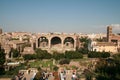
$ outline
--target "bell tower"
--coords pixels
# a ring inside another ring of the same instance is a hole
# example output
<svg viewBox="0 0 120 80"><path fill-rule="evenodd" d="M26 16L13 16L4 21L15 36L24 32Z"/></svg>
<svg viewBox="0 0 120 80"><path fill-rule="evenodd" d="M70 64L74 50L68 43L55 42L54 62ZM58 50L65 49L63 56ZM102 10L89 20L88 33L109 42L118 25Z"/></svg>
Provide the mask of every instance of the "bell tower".
<svg viewBox="0 0 120 80"><path fill-rule="evenodd" d="M112 32L112 26L108 26L107 29L107 41L110 42L111 42Z"/></svg>

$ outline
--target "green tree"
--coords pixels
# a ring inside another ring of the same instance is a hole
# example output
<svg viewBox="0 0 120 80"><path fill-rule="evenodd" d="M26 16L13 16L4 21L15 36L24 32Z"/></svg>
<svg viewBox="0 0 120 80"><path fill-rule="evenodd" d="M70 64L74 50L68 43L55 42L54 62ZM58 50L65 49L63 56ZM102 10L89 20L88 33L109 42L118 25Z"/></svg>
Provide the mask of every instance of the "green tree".
<svg viewBox="0 0 120 80"><path fill-rule="evenodd" d="M3 65L5 61L5 56L4 49L0 49L0 65Z"/></svg>
<svg viewBox="0 0 120 80"><path fill-rule="evenodd" d="M36 54L27 54L23 55L23 56L25 60L29 60L36 59L36 57L37 59Z"/></svg>
<svg viewBox="0 0 120 80"><path fill-rule="evenodd" d="M80 53L76 51L66 51L65 54L65 58L70 59L78 59L83 58L83 55Z"/></svg>
<svg viewBox="0 0 120 80"><path fill-rule="evenodd" d="M95 70L96 74L97 74L96 79L99 80L120 80L120 54L116 54L118 55L114 55L113 58L104 59L100 59L97 63ZM117 60L116 58L117 56Z"/></svg>
<svg viewBox="0 0 120 80"><path fill-rule="evenodd" d="M59 63L61 65L65 64L69 64L70 62L70 60L68 59L61 59Z"/></svg>
<svg viewBox="0 0 120 80"><path fill-rule="evenodd" d="M37 58L40 59L49 59L53 56L45 50L42 50L38 48L38 49L35 50Z"/></svg>
<svg viewBox="0 0 120 80"><path fill-rule="evenodd" d="M43 71L41 70L39 70L36 74L33 80L43 80Z"/></svg>
<svg viewBox="0 0 120 80"><path fill-rule="evenodd" d="M35 51L38 59L43 59L43 53L41 49L36 49Z"/></svg>
<svg viewBox="0 0 120 80"><path fill-rule="evenodd" d="M20 56L20 53L17 49L11 48L10 55L12 54L12 57L15 58Z"/></svg>
<svg viewBox="0 0 120 80"><path fill-rule="evenodd" d="M116 54L114 54L113 57L114 58L116 62L120 63L120 53Z"/></svg>
<svg viewBox="0 0 120 80"><path fill-rule="evenodd" d="M101 53L99 52L94 51L90 51L88 54L88 57L91 58L100 58L101 57Z"/></svg>
<svg viewBox="0 0 120 80"><path fill-rule="evenodd" d="M90 71L87 69L85 69L84 72L86 80L92 80L94 74Z"/></svg>
<svg viewBox="0 0 120 80"><path fill-rule="evenodd" d="M110 57L110 52L105 52L103 51L101 55L102 58L105 58Z"/></svg>
<svg viewBox="0 0 120 80"><path fill-rule="evenodd" d="M89 41L88 37L82 37L79 39L82 44L82 46L79 50L78 48L78 51L83 54L87 54L89 50L88 49L88 45Z"/></svg>
<svg viewBox="0 0 120 80"><path fill-rule="evenodd" d="M105 39L103 38L97 38L96 41L99 42L105 42Z"/></svg>
<svg viewBox="0 0 120 80"><path fill-rule="evenodd" d="M110 53L108 52L103 52L105 51L101 52L91 51L88 53L88 57L91 58L106 58L110 57Z"/></svg>
<svg viewBox="0 0 120 80"><path fill-rule="evenodd" d="M4 49L1 49L0 47L0 75L4 73L4 68L5 58L5 54Z"/></svg>
<svg viewBox="0 0 120 80"><path fill-rule="evenodd" d="M54 71L58 71L59 67L58 66L54 66L53 69Z"/></svg>
<svg viewBox="0 0 120 80"><path fill-rule="evenodd" d="M55 60L59 60L64 58L64 56L65 58L64 53L53 52L55 53L53 53L53 57Z"/></svg>
<svg viewBox="0 0 120 80"><path fill-rule="evenodd" d="M44 59L48 59L52 58L52 55L45 50L44 55Z"/></svg>

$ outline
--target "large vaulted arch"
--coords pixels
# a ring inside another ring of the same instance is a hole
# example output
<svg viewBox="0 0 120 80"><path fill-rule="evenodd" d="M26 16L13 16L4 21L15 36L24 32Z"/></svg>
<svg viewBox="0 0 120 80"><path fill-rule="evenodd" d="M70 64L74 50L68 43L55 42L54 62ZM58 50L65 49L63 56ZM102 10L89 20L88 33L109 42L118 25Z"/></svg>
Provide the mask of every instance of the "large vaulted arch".
<svg viewBox="0 0 120 80"><path fill-rule="evenodd" d="M41 36L38 40L38 47L47 47L48 45L48 40L45 36Z"/></svg>
<svg viewBox="0 0 120 80"><path fill-rule="evenodd" d="M61 45L62 41L61 38L56 36L52 38L51 39L51 47L61 47L62 43Z"/></svg>
<svg viewBox="0 0 120 80"><path fill-rule="evenodd" d="M74 48L74 39L71 37L66 37L64 40L64 46L68 48Z"/></svg>

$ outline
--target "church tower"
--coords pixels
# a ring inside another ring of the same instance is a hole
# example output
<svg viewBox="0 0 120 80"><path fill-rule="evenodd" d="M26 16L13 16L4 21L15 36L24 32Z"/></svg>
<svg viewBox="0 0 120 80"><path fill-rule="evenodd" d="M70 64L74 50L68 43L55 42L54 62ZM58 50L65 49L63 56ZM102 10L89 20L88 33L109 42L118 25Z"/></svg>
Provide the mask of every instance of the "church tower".
<svg viewBox="0 0 120 80"><path fill-rule="evenodd" d="M112 32L112 26L108 26L107 29L107 41L110 42L111 42Z"/></svg>

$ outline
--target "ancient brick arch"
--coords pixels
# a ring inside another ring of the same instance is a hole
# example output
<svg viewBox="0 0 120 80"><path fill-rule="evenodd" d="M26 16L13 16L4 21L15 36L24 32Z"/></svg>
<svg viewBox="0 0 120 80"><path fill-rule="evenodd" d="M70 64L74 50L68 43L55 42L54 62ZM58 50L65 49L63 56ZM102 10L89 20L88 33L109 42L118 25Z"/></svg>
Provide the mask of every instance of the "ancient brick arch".
<svg viewBox="0 0 120 80"><path fill-rule="evenodd" d="M47 47L48 45L48 41L49 41L47 37L43 36L42 36L38 38L38 47Z"/></svg>
<svg viewBox="0 0 120 80"><path fill-rule="evenodd" d="M71 48L75 47L74 46L74 42L75 42L74 38L70 37L66 37L64 40L64 47Z"/></svg>
<svg viewBox="0 0 120 80"><path fill-rule="evenodd" d="M63 52L67 50L75 50L76 48L77 39L76 41L77 36L76 35L62 34L51 34L43 35L41 34L37 36L36 41L36 48L39 48L44 49L49 51L49 52L54 50L58 51L62 51Z"/></svg>
<svg viewBox="0 0 120 80"><path fill-rule="evenodd" d="M54 37L52 37L50 41L51 41L51 45L60 44L62 43L62 39L60 37L56 36Z"/></svg>
<svg viewBox="0 0 120 80"><path fill-rule="evenodd" d="M74 41L75 41L73 37L68 37L70 36L66 37L64 40L64 45L65 43L65 42L69 42L74 43Z"/></svg>

